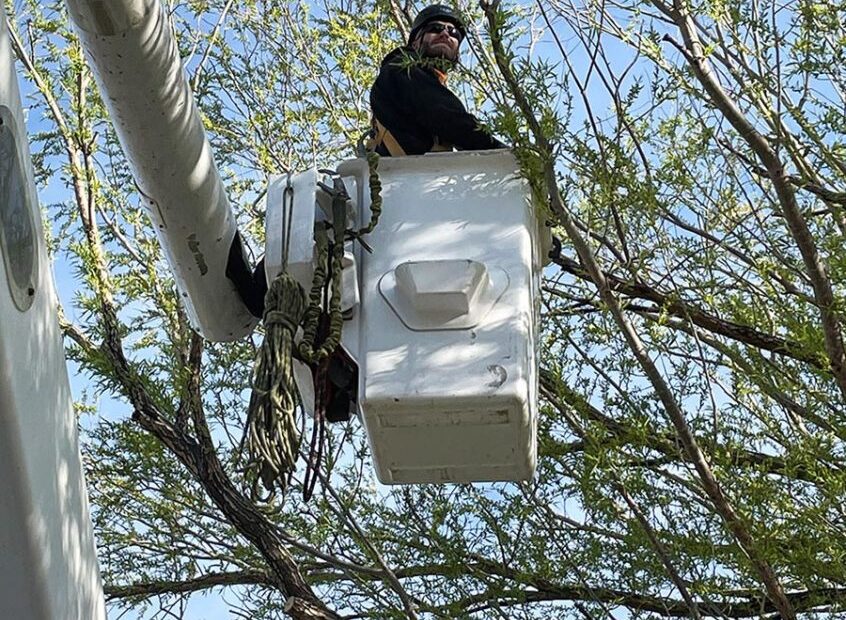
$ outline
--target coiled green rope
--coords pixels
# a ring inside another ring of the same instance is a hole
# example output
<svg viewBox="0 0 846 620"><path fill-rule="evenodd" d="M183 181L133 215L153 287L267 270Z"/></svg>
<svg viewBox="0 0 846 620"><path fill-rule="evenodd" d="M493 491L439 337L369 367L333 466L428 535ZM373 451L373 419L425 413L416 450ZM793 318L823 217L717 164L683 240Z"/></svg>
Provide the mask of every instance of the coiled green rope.
<svg viewBox="0 0 846 620"><path fill-rule="evenodd" d="M350 234L345 228L347 195L340 181L333 192L333 237L331 245L326 225L322 222L315 227L316 263L311 289L307 298L304 290L289 273L283 271L271 284L265 297L264 327L265 337L256 360L252 378L252 389L243 444L247 454L246 476L252 483L252 496L257 497L259 481L269 494L277 487L284 492L290 474L294 471L299 449L300 437L296 422L296 408L299 396L293 373L293 356L313 366L333 354L340 342L343 323L341 308L341 277L345 235ZM377 224L382 211L381 184L377 171L379 155L370 151L366 156L368 162L371 214L369 223L352 235L357 238L372 231ZM323 342L316 343L320 318L323 311L329 314L329 331ZM321 304L327 279L333 284L327 309ZM303 338L295 346L294 339L300 325L303 329Z"/></svg>
<svg viewBox="0 0 846 620"><path fill-rule="evenodd" d="M288 476L293 471L298 451L299 437L295 416L298 394L293 372L294 337L306 311L306 296L302 287L289 273L283 272L273 280L266 295L264 316L265 336L255 363L252 379L252 388L244 439L244 446L248 454L247 477L253 480L253 495L256 495L259 479L267 491L272 491L277 484L284 490Z"/></svg>

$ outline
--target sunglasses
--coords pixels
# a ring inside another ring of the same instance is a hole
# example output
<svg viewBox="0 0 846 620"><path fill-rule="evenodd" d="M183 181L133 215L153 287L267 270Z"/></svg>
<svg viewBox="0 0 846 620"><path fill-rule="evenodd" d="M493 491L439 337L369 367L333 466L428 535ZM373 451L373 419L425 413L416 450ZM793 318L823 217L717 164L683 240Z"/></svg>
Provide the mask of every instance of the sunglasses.
<svg viewBox="0 0 846 620"><path fill-rule="evenodd" d="M450 24L437 23L433 23L424 27L423 32L426 34L437 34L446 31L449 36L455 39L459 42L461 42L463 38L461 31L457 29L454 25Z"/></svg>

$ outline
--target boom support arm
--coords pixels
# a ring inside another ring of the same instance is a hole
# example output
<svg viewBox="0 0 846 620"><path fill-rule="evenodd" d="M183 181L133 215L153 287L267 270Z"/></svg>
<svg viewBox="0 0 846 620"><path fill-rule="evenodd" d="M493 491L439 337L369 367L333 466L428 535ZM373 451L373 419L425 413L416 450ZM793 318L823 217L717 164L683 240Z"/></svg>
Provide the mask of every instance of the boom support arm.
<svg viewBox="0 0 846 620"><path fill-rule="evenodd" d="M256 322L225 273L230 251L238 229L193 97L166 14L159 0L67 0L68 7L105 103L147 209L156 229L192 324L208 340L231 341L249 334Z"/></svg>

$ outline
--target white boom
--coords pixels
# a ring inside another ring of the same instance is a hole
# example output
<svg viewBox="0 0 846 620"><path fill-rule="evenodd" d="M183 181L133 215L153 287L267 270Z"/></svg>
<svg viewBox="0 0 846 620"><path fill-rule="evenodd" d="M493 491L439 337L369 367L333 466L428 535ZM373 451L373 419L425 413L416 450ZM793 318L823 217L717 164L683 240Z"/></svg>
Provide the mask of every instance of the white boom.
<svg viewBox="0 0 846 620"><path fill-rule="evenodd" d="M56 309L58 303L52 279L40 215L4 7L0 3L0 247L3 265L0 269L0 618L7 620L105 620L105 610L79 450L77 429Z"/></svg>
<svg viewBox="0 0 846 620"><path fill-rule="evenodd" d="M226 267L236 228L235 220L183 68L167 16L159 0L68 0L67 4L89 62L146 206L157 231L193 325L206 339L218 341L235 340L251 332L256 323L226 275Z"/></svg>

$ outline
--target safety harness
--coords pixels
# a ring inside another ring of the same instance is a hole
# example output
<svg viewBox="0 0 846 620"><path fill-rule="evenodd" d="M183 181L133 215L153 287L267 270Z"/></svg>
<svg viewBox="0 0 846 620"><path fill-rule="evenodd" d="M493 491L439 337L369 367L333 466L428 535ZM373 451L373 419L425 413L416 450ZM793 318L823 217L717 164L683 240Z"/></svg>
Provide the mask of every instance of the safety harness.
<svg viewBox="0 0 846 620"><path fill-rule="evenodd" d="M389 130L374 116L371 122L372 129L371 133L371 137L366 146L368 151L376 152L380 145L384 146L389 155L394 157L407 156L406 152ZM453 145L448 143L442 143L437 136L435 136L433 146L428 152L447 152L453 150Z"/></svg>

